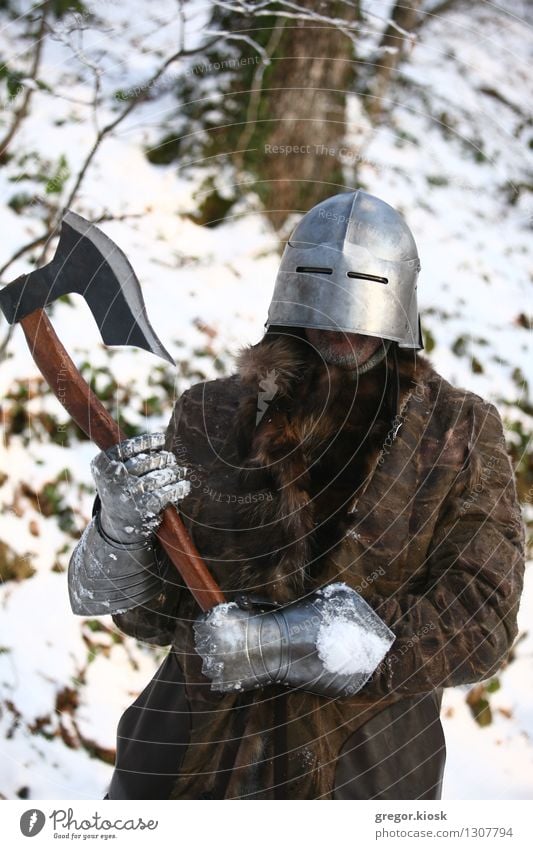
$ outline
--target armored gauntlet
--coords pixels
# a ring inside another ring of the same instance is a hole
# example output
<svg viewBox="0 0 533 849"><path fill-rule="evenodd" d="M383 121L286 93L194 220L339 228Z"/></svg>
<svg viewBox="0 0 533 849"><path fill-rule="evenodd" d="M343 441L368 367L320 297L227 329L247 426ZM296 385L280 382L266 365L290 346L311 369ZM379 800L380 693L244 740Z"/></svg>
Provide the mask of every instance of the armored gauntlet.
<svg viewBox="0 0 533 849"><path fill-rule="evenodd" d="M306 599L283 607L256 603L249 597L243 596L238 601L216 606L212 611L199 617L194 624L197 651L203 659L202 673L212 681L211 690L223 692L251 689L274 683L330 697L354 695L361 689L382 660L395 639L395 635L356 591L341 582L326 586Z"/></svg>
<svg viewBox="0 0 533 849"><path fill-rule="evenodd" d="M144 603L153 598L162 588L161 568L157 557L157 545L154 533L161 521L160 513L170 503L177 504L189 492L190 484L184 479L187 469L178 465L173 453L163 449L164 434L147 434L127 440L96 456L90 465L102 507L85 530L71 557L68 577L70 601L73 612L79 615L99 615L119 613Z"/></svg>

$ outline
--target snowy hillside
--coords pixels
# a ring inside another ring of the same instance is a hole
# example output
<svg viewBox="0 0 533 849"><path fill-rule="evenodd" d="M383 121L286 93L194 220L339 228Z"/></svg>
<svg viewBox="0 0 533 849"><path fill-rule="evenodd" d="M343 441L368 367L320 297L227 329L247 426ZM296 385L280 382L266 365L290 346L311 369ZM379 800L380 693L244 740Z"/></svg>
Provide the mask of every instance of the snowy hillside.
<svg viewBox="0 0 533 849"><path fill-rule="evenodd" d="M505 0L501 5L457 3L443 16L425 23L391 96L386 123L371 128L355 96L351 102L347 151L359 151L359 185L403 211L417 239L422 262L419 291L428 354L442 375L496 403L505 420L514 463L524 469L531 451L531 316L533 206L531 92L532 8L526 1ZM11 337L0 373L3 437L0 473L0 573L8 578L0 587L0 795L6 798L63 799L102 798L110 778L118 717L151 678L165 654L120 635L109 618L85 620L74 617L69 609L65 569L77 538L89 519L94 493L88 462L97 451L68 424L66 413L40 380L19 327ZM185 59L164 76L165 94L142 104L105 140L86 175L73 209L91 220L105 213L124 218L99 225L126 253L140 279L151 323L177 363L177 370L139 349L105 350L87 306L76 296L53 307L53 326L75 360L119 406L131 428L154 431L165 427L176 397L191 383L232 372L232 356L240 345L260 339L279 259L279 243L252 193L218 228L200 227L191 219L202 172L151 164L142 151L159 136L159 125L178 109L170 84L174 75L187 72ZM24 204L22 194L45 191L36 176L46 159L50 175L64 156L68 166L58 184L63 202L94 140L95 118L91 105L97 63L104 100L98 118L100 127L117 115L122 103L112 93L133 88L148 78L179 37L179 26L162 26L175 7L169 0L157 3L157 12L138 0L124 5L108 1L84 4L98 13L103 28L86 30L83 44L69 35L68 18L57 24L57 37L45 41L42 76L50 88L34 91L31 110L18 138L17 156L0 168L0 267L23 245L39 235L46 207ZM533 570L528 568L519 622L522 635L514 660L499 676L500 688L489 695L492 723L481 727L465 700L469 687L446 691L442 717L449 749L444 798L531 798L533 791ZM0 55L15 67L22 47L23 20L10 20L1 9ZM188 44L194 45L206 23L207 6L187 3ZM7 283L41 260L37 250L11 263L2 278ZM520 496L532 498L524 475ZM0 340L7 330L1 319Z"/></svg>

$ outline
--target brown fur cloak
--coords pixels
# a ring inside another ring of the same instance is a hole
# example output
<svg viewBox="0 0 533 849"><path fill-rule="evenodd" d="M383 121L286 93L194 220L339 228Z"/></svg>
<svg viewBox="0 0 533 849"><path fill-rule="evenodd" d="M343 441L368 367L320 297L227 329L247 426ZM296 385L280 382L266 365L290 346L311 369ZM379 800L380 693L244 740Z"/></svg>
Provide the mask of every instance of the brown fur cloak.
<svg viewBox="0 0 533 849"><path fill-rule="evenodd" d="M284 604L335 580L344 581L360 592L398 637L367 685L354 697L334 700L274 686L242 695L211 693L193 644L191 623L199 613L189 593L180 587L179 577L169 569L167 589L151 606L114 617L120 629L152 643L172 644L172 660L183 672L188 715L187 740L175 762L174 798L439 798L445 751L439 712L442 688L485 679L503 664L517 631L516 614L523 577L523 531L513 478L497 409L470 392L453 387L435 372L427 359L393 345L383 361L354 381L339 367L326 365L302 337L267 334L261 342L240 352L233 376L193 386L177 402L167 433L167 444L192 471L192 490L179 509L193 539L228 598L243 590ZM144 731L127 727L129 738Z"/></svg>

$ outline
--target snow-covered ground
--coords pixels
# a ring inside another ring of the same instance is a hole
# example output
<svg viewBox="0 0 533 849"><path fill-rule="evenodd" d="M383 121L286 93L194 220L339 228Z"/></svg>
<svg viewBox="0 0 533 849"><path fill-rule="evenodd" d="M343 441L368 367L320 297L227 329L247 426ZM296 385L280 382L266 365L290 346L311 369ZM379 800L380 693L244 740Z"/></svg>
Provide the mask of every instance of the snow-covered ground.
<svg viewBox="0 0 533 849"><path fill-rule="evenodd" d="M512 404L525 400L525 388L515 371L531 372L531 335L517 317L531 313L531 229L533 201L527 169L533 134L527 108L531 43L531 6L518 0L498 4L459 4L441 19L426 23L401 74L405 84L391 96L389 121L376 130L369 130L354 98L347 147L363 152L359 175L363 186L403 211L417 238L421 256L420 306L435 345L430 357L443 376L497 403L509 424L520 417L527 430L531 420ZM164 654L120 636L108 618L84 623L70 613L64 568L74 542L20 485L38 494L46 482L60 478L60 490L80 531L89 518L93 494L88 462L96 450L85 442L64 449L41 438L37 426L29 443L14 435L3 446L1 471L8 475L0 490L4 507L0 537L36 570L27 580L6 582L0 589L0 749L2 756L0 793L7 798L100 798L106 791L118 717L150 678ZM275 236L252 197L226 223L214 229L197 226L188 217L196 182L173 165L155 167L143 156L142 147L158 138L157 124L163 115L170 123L177 104L169 94L137 110L102 147L85 180L74 210L90 218L106 211L145 215L100 225L123 248L141 280L149 317L161 340L177 360L188 360L207 377L218 375L210 357L205 355L206 341L228 371L236 348L261 336L279 258ZM448 799L531 798L533 789L533 573L529 567L519 617L520 630L529 634L516 648L516 659L500 674L501 688L490 696L493 723L480 728L464 700L469 687L445 691L443 717L448 750L444 795ZM154 30L152 45L165 52L175 43L176 29L160 26L146 3L128 2L127 29L123 5L109 1L91 4L108 24L106 33L88 33L83 54L100 58L104 91L134 86L149 76L157 60L151 51L127 50L130 40ZM93 141L91 108L37 91L17 145L54 161L65 152L73 175ZM119 385L133 382L141 396L159 362L148 353L124 348L109 357L84 302L75 297L73 306L56 304L53 325L76 361L110 368ZM66 45L58 40L46 43L44 77L57 93L79 101L91 100L91 75L73 60ZM40 232L36 214L18 215L6 205L0 208L0 266L24 243ZM37 375L20 330L15 332L0 372L1 394ZM0 53L15 60L21 23L2 21ZM58 402L50 395L29 402L32 417L46 409L62 423L67 419ZM191 44L200 37L207 6L191 4ZM9 182L11 166L0 168L0 189L5 200L28 185ZM164 428L174 399L167 397L162 412L145 420L147 430ZM166 367L168 382L178 394L193 380ZM8 280L27 270L25 257L9 267ZM156 5L161 21L174 6L166 0Z"/></svg>

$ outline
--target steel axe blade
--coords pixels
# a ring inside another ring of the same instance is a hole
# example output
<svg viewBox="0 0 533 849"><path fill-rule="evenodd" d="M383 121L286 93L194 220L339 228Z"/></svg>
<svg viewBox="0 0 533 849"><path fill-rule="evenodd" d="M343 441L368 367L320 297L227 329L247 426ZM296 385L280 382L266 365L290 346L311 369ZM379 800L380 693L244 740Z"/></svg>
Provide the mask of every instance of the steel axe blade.
<svg viewBox="0 0 533 849"><path fill-rule="evenodd" d="M68 209L63 218L59 241L54 258L47 265L18 278L0 291L0 306L9 324L18 322L36 310L43 308L64 294L77 293L84 297L97 323L105 345L127 345L140 347L174 364L174 360L159 340L148 319L139 281L128 259L117 245L92 223Z"/></svg>
<svg viewBox="0 0 533 849"><path fill-rule="evenodd" d="M97 396L83 378L58 337L43 307L65 293L77 292L82 294L89 304L106 344L121 344L136 345L174 362L155 334L148 320L138 280L126 257L114 243L92 224L69 210L63 220L58 247L53 260L45 267L22 276L5 287L0 293L0 306L10 323L20 322L34 360L50 388L77 424L102 451L125 439L125 435ZM226 600L190 537L178 513L171 504L163 511L161 524L156 532L158 539L202 610L206 611Z"/></svg>

